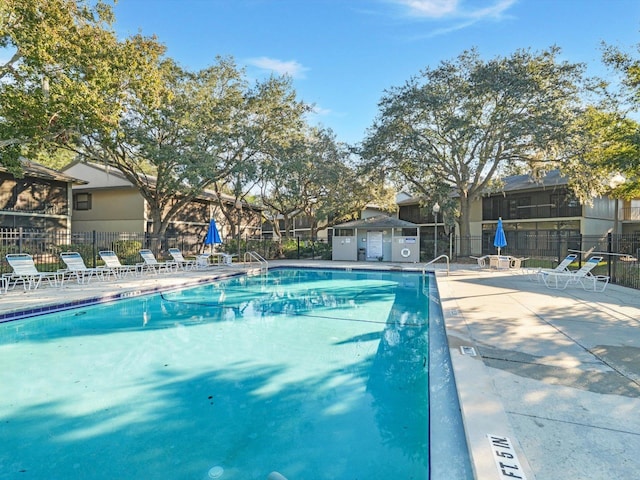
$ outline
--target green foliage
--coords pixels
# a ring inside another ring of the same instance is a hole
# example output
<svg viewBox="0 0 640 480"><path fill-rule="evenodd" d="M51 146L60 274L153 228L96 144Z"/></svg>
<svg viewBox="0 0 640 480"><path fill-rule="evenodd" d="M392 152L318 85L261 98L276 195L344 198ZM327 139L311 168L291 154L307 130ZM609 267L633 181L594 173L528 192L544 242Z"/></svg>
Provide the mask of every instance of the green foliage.
<svg viewBox="0 0 640 480"><path fill-rule="evenodd" d="M251 85L232 59L219 57L214 64L197 72L186 71L164 56L165 49L156 39L137 35L120 40L112 29L113 15L110 0L1 0L0 5L0 46L6 49L10 59L0 66L0 164L21 175L20 155L30 158L52 154L46 164L57 168L63 163L58 152L63 148L90 160L109 165L119 170L137 187L149 206L154 235L162 235L173 218L206 188L214 185L218 191L230 191L239 200L244 199L258 181L261 163L303 136L306 126L304 116L311 108L297 99L290 78L274 77ZM220 208L230 225L241 224L232 221L227 203L220 199Z"/></svg>
<svg viewBox="0 0 640 480"><path fill-rule="evenodd" d="M66 245L64 244L56 246L57 254L64 252L78 252L84 260L85 264L89 267L93 266L94 262L94 248L92 244L86 244L70 244ZM97 248L95 254L97 258Z"/></svg>
<svg viewBox="0 0 640 480"><path fill-rule="evenodd" d="M320 259L331 260L331 249L330 245L326 243L307 240L288 239L288 240L282 242L282 250L284 258L291 259L303 258L308 259Z"/></svg>
<svg viewBox="0 0 640 480"><path fill-rule="evenodd" d="M187 207L193 199L214 184L236 181L239 197L247 193L242 186L248 182L247 191L255 181L256 163L273 148L275 143L288 141L290 130L300 124L305 108L295 100L295 95L286 79L270 79L251 89L242 72L231 59L218 57L215 65L195 73L184 70L171 61L149 58L149 75L156 83L149 81L129 90L129 97L126 104L128 114L122 117L117 126L83 137L81 149L86 158L105 163L121 171L131 183L135 185L148 203L155 236L164 234L172 219ZM221 213L228 214L227 202L220 199ZM239 223L227 219L231 226Z"/></svg>
<svg viewBox="0 0 640 480"><path fill-rule="evenodd" d="M260 254L264 258L268 260L282 258L282 246L281 242L271 239L251 239L242 243L243 247L243 251L254 251Z"/></svg>
<svg viewBox="0 0 640 480"><path fill-rule="evenodd" d="M233 196L235 202L244 202L250 199L257 183L265 180L265 172L272 172L275 161L283 151L290 151L303 140L306 127L303 115L310 110L309 106L297 100L289 78L271 78L264 82L258 83L245 94L247 101L241 112L248 116L232 130L229 138L225 141L229 146L224 148L234 153L234 164L227 175L218 178L213 186L219 197L220 210L229 225L237 225L243 223L238 221L235 209L224 208L221 193L227 193Z"/></svg>
<svg viewBox="0 0 640 480"><path fill-rule="evenodd" d="M539 53L520 50L508 57L483 60L475 50L465 52L454 60L442 62L437 68L428 68L408 81L404 86L388 90L380 103L380 112L361 148L364 170L376 178L389 177L401 186L409 185L413 193L424 196L430 204L449 198L451 188L458 194L460 235L469 235L469 210L471 200L482 195L484 189L492 179L517 164L531 164L544 160L561 160L562 146L578 106L578 95L583 66L558 61L559 49L552 48Z"/></svg>
<svg viewBox="0 0 640 480"><path fill-rule="evenodd" d="M123 264L133 264L139 261L139 252L142 248L142 242L135 240L119 240L114 242L111 249L115 252Z"/></svg>
<svg viewBox="0 0 640 480"><path fill-rule="evenodd" d="M606 194L619 198L631 199L640 197L640 124L618 111L604 110L590 105L577 120L571 140L574 151L574 157L562 166L562 170L569 177L572 188L583 202L589 202L593 197ZM625 181L618 185L612 183L612 178L621 173Z"/></svg>
<svg viewBox="0 0 640 480"><path fill-rule="evenodd" d="M73 161L75 154L74 152L64 149L56 148L52 149L48 148L49 149L44 149L34 154L31 158L40 164L55 170L60 170Z"/></svg>
<svg viewBox="0 0 640 480"><path fill-rule="evenodd" d="M602 91L600 105L590 106L578 120L571 139L575 157L564 168L565 173L570 176L575 191L583 201L589 201L593 196L607 194L613 197L631 199L640 197L640 124L633 118L640 109L640 58L613 46L604 45L603 62L612 69L606 80L601 80L598 85ZM617 186L610 184L609 180L620 174L625 178L625 182ZM599 182L592 182L594 178L603 179ZM640 54L640 43L636 47Z"/></svg>
<svg viewBox="0 0 640 480"><path fill-rule="evenodd" d="M292 259L298 257L298 243L296 239L288 239L282 241L282 253L285 258Z"/></svg>
<svg viewBox="0 0 640 480"><path fill-rule="evenodd" d="M3 0L0 4L0 46L6 48L9 58L0 68L0 164L13 167L19 155L31 157L46 147L54 145L75 148L77 140L82 136L115 125L123 112L123 101L127 96L127 89L138 82L136 75L143 73L142 62L138 61L141 51L160 53L164 50L154 42L138 37L120 42L111 28L113 17L110 5L102 1L90 2L71 0Z"/></svg>
<svg viewBox="0 0 640 480"><path fill-rule="evenodd" d="M351 152L347 146L337 141L332 131L312 129L304 138L300 138L272 156L262 164L262 202L267 208L263 215L275 226L277 236L286 238L289 234L294 217L305 216L310 223L311 235L315 236L321 222L324 227L345 221L358 214L368 202L379 199L377 185L362 180L351 160ZM282 219L285 226L281 232L276 218Z"/></svg>

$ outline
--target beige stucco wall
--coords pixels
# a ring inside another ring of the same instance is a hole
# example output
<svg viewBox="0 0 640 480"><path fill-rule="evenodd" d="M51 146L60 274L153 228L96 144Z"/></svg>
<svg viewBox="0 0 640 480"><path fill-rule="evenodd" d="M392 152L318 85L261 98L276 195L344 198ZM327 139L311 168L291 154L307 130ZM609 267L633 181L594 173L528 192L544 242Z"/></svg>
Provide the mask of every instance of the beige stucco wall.
<svg viewBox="0 0 640 480"><path fill-rule="evenodd" d="M588 236L606 236L608 233L613 231L613 221L609 220L596 219L590 218L586 218L581 221L581 234Z"/></svg>
<svg viewBox="0 0 640 480"><path fill-rule="evenodd" d="M394 238L392 248L392 256L391 261L395 262L416 263L420 261L420 244L419 237L415 236L402 236Z"/></svg>
<svg viewBox="0 0 640 480"><path fill-rule="evenodd" d="M117 189L113 190L92 190L92 210L73 210L73 232L95 231L104 232L145 232L145 215L144 200L136 190L130 189Z"/></svg>
<svg viewBox="0 0 640 480"><path fill-rule="evenodd" d="M115 172L118 171L105 170L81 163L75 163L62 170L67 175L87 181L88 183L82 186L84 188L96 189L97 188L132 187L132 183L121 177L121 174Z"/></svg>
<svg viewBox="0 0 640 480"><path fill-rule="evenodd" d="M605 197L603 198L594 198L591 204L582 206L585 218L592 218L613 220L615 216L615 200Z"/></svg>
<svg viewBox="0 0 640 480"><path fill-rule="evenodd" d="M615 214L615 200L606 197L601 198L593 198L592 204L583 206L584 217L581 222L581 234L589 236L603 236L613 231Z"/></svg>
<svg viewBox="0 0 640 480"><path fill-rule="evenodd" d="M472 200L470 208L470 236L482 236L482 198Z"/></svg>
<svg viewBox="0 0 640 480"><path fill-rule="evenodd" d="M358 259L357 250L357 241L355 236L342 236L338 237L334 236L332 239L332 259L335 261L355 261Z"/></svg>

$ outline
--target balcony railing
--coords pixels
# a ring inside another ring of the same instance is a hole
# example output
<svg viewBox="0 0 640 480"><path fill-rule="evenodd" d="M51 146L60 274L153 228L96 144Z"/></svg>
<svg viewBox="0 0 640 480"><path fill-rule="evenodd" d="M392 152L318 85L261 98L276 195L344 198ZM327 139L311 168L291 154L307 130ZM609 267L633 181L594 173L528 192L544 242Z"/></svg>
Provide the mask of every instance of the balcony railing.
<svg viewBox="0 0 640 480"><path fill-rule="evenodd" d="M0 207L0 213L6 212L35 214L48 215L68 215L68 205L66 204L43 203L39 202L21 202L20 204L9 207L5 206Z"/></svg>
<svg viewBox="0 0 640 480"><path fill-rule="evenodd" d="M519 206L509 210L498 212L483 212L483 220L496 220L500 217L504 220L514 220L527 219L548 218L571 217L577 217L582 215L582 208L580 205L574 206L557 206L552 204L542 205Z"/></svg>

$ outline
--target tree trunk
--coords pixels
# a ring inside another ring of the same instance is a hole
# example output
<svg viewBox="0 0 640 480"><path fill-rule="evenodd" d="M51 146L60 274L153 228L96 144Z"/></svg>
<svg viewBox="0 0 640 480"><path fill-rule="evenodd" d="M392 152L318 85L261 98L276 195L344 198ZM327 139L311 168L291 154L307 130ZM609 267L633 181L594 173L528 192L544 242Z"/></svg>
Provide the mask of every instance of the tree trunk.
<svg viewBox="0 0 640 480"><path fill-rule="evenodd" d="M471 203L470 198L466 195L461 195L459 199L460 213L458 221L459 227L460 251L460 256L471 256L470 224L470 209Z"/></svg>
<svg viewBox="0 0 640 480"><path fill-rule="evenodd" d="M288 215L284 214L283 215L283 230L284 230L282 238L288 239L291 238L291 219Z"/></svg>

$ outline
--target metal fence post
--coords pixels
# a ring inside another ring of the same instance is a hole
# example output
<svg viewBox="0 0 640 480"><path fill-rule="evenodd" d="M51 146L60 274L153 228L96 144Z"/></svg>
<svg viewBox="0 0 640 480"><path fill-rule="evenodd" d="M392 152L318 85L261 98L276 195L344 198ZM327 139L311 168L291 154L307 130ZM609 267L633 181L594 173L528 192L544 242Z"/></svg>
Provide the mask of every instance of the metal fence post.
<svg viewBox="0 0 640 480"><path fill-rule="evenodd" d="M580 234L579 236L580 240L579 247L579 251L581 252L585 250L584 245L584 238L583 234ZM579 268L581 268L582 262L582 253L579 253L578 260L579 260L578 264Z"/></svg>
<svg viewBox="0 0 640 480"><path fill-rule="evenodd" d="M93 230L92 233L92 267L96 269L96 259L97 249L96 251L97 245L97 235L95 230Z"/></svg>
<svg viewBox="0 0 640 480"><path fill-rule="evenodd" d="M616 269L614 268L613 261L614 263L613 255L607 255L607 274L611 283L616 283ZM613 235L610 231L607 235L607 253L613 253Z"/></svg>

